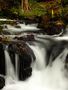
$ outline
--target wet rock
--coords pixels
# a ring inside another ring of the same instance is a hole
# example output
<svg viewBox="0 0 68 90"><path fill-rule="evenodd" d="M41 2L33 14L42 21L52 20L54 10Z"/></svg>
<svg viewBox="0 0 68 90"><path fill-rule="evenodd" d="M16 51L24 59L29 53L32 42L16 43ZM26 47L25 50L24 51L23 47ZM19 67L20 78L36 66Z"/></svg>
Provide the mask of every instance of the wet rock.
<svg viewBox="0 0 68 90"><path fill-rule="evenodd" d="M31 64L32 60L32 59L29 55L25 54L21 55L19 57L19 79L21 80L25 80L29 77L31 76L32 72Z"/></svg>
<svg viewBox="0 0 68 90"><path fill-rule="evenodd" d="M33 57L33 59L35 59L34 55L33 55L33 53L32 53L31 49L26 44L20 44L20 43L16 44L16 47L18 51L17 52L19 56L19 62L18 63L19 64L19 78L20 80L26 80L27 78L30 77L32 73L32 68L31 69L32 57ZM31 53L32 53L32 54ZM32 55L32 56L31 56Z"/></svg>
<svg viewBox="0 0 68 90"><path fill-rule="evenodd" d="M0 37L0 43L2 41L2 37Z"/></svg>
<svg viewBox="0 0 68 90"><path fill-rule="evenodd" d="M20 81L21 80L25 80L31 76L32 72L31 64L33 61L34 59L35 61L35 57L33 51L26 45L28 44L22 43L19 43L15 44L10 44L9 47L9 51L8 49L9 53L9 54L11 58L11 60L15 68L15 54L17 54L19 56L18 61L18 65L19 71L18 69L19 74L18 72L19 76Z"/></svg>
<svg viewBox="0 0 68 90"><path fill-rule="evenodd" d="M68 71L68 54L67 54L65 62L65 67Z"/></svg>
<svg viewBox="0 0 68 90"><path fill-rule="evenodd" d="M5 75L5 57L4 53L3 44L0 44L0 74Z"/></svg>
<svg viewBox="0 0 68 90"><path fill-rule="evenodd" d="M5 85L5 81L4 77L0 76L0 89L2 89Z"/></svg>
<svg viewBox="0 0 68 90"><path fill-rule="evenodd" d="M43 29L44 30L46 34L51 35L59 34L63 31L61 30L64 29L64 24L62 20L54 18L51 18L47 15L43 15L45 16L40 17L40 21L39 22L38 27Z"/></svg>
<svg viewBox="0 0 68 90"><path fill-rule="evenodd" d="M34 41L35 39L33 34L29 34L31 35L28 35L20 37L16 37L13 39L21 40L26 41L24 42L29 41Z"/></svg>
<svg viewBox="0 0 68 90"><path fill-rule="evenodd" d="M24 43L20 44L22 43L18 43L18 44L13 45L14 50L17 54L21 55L26 54L28 53L26 44Z"/></svg>
<svg viewBox="0 0 68 90"><path fill-rule="evenodd" d="M68 13L66 13L63 18L66 24L68 23Z"/></svg>

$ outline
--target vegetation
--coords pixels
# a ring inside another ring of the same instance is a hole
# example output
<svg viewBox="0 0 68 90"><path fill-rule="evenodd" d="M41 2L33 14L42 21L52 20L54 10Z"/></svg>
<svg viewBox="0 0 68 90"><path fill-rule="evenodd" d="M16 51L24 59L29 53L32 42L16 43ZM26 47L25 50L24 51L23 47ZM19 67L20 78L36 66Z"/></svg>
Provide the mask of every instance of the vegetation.
<svg viewBox="0 0 68 90"><path fill-rule="evenodd" d="M0 17L4 17L14 19L20 20L19 19L23 20L24 19L30 21L32 20L32 22L36 20L39 24L38 23L38 27L45 29L43 30L47 30L46 32L50 34L56 33L59 33L60 30L62 30L58 27L61 26L63 26L60 28L63 28L64 24L66 25L68 22L68 2L67 2L68 0L55 0L57 1L53 0L49 1L51 0L7 0L3 1L5 0L0 0L0 5L1 3L4 4L0 6ZM55 24L59 24L56 22L59 22L63 25L58 25L58 26ZM10 25L10 22L6 22L4 23L9 23ZM3 22L0 22L1 25ZM57 28L59 31L57 32ZM1 33L1 28L0 31ZM53 27L55 28L52 28Z"/></svg>
<svg viewBox="0 0 68 90"><path fill-rule="evenodd" d="M33 16L40 16L45 14L49 12L49 14L51 10L48 8L52 8L50 7L55 8L53 7L57 5L58 7L59 5L61 9L61 0L57 0L57 2L52 1L54 2L37 2L40 1L47 1L45 0L4 0L6 1L2 0L0 2L0 3L4 4L2 8L1 6L3 5L0 6L0 12L1 10L0 17L4 15L5 16L7 16L3 14L6 13L7 13L9 17L11 13L12 14L11 16L12 18L12 15L20 16L26 17ZM64 4L67 3L67 0L62 0L62 6L64 2ZM65 14L68 8L64 7L63 9L66 11L64 12ZM5 11L7 12L3 12L3 10ZM58 6L57 4L58 1Z"/></svg>
<svg viewBox="0 0 68 90"><path fill-rule="evenodd" d="M28 18L41 17L39 16L49 15L47 16L52 17L52 10L53 12L53 16L57 18L58 17L63 18L67 16L68 16L68 0L60 0L54 1L56 0L50 0L52 1L48 0L4 0L6 1L2 0L0 1L0 5L1 3L4 4L0 6L0 17L5 17L14 19L18 19L19 17L19 19ZM44 1L43 3L42 1L43 1ZM46 3L45 1L47 1ZM48 1L49 1L50 1L49 3Z"/></svg>

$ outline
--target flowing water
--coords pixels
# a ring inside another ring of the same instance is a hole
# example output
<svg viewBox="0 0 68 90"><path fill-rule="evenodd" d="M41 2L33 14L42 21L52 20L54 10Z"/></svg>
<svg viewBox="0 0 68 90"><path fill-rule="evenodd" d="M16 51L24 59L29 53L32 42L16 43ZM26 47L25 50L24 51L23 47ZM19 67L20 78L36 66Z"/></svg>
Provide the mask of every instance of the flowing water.
<svg viewBox="0 0 68 90"><path fill-rule="evenodd" d="M28 46L32 49L34 54L35 54L36 59L33 63L32 61L32 76L27 79L28 80L23 81L19 81L18 76L19 69L18 66L18 58L19 58L17 54L15 54L15 65L16 69L15 71L12 63L8 51L7 47L8 48L7 46L4 51L5 55L6 65L6 84L4 88L1 90L68 90L68 72L65 68L65 63L66 57L68 54L68 50L67 46L65 46L61 53L53 60L55 61L52 61L52 57L50 57L48 67L46 64L47 59L49 55L48 54L47 52L50 48L52 44L52 41L53 37L52 39L48 36L44 37L46 38L38 37L39 36L35 37L36 41L32 41L33 44L31 44L27 43ZM61 40L59 39L64 37L57 37L58 42L59 40L62 41L62 38ZM60 49L59 47L61 47L60 45L58 48ZM55 46L57 44L56 42ZM68 36L67 39L68 41ZM55 43L54 41L53 43ZM55 50L54 52L56 52ZM51 66L50 64L51 62Z"/></svg>
<svg viewBox="0 0 68 90"><path fill-rule="evenodd" d="M4 51L5 55L6 67L6 84L8 84L12 83L16 81L16 78L14 69L13 65L11 61L11 58L10 57L7 49L8 47L6 45L6 49Z"/></svg>
<svg viewBox="0 0 68 90"><path fill-rule="evenodd" d="M30 78L25 81L16 81L15 83L11 84L12 83L8 82L12 80L9 79L9 76L15 80L15 75L13 67L10 61L10 58L7 51L5 49L6 62L8 63L6 64L7 70L7 76L9 80L9 81L6 82L10 83L8 84L10 85L6 84L6 86L2 89L5 90L68 90L68 77L67 79L66 74L68 74L65 69L64 67L65 63L65 60L68 53L68 49L65 47L66 48L62 51L63 52L59 54L52 63L52 66L49 66L49 64L46 68L46 56L47 58L46 49L48 47L46 47L46 43L48 43L47 45L49 45L49 44L47 40L45 40L45 43L43 39L43 41L39 38L38 37L36 43L35 41L33 45L28 44L29 46L33 51L36 57L36 61L34 62L33 62L32 66L33 64L32 69L33 67L32 76ZM16 54L16 59L18 59L18 57ZM16 60L16 64L18 65L17 62ZM18 71L17 69L19 68L17 68L16 71ZM19 66L16 66L16 68L17 67ZM42 43L44 42L44 44Z"/></svg>
<svg viewBox="0 0 68 90"><path fill-rule="evenodd" d="M18 81L18 70L19 72L18 67L18 58L19 58L17 54L15 54L15 63L16 67L15 65L16 69L16 77Z"/></svg>
<svg viewBox="0 0 68 90"><path fill-rule="evenodd" d="M41 47L37 44L38 45L30 46L29 46L33 51L36 57L36 61L34 67L35 68L39 70L41 69L44 70L45 68L45 51L43 47Z"/></svg>
<svg viewBox="0 0 68 90"><path fill-rule="evenodd" d="M36 24L30 24L26 25L25 23L22 24L18 23L17 25L13 26L9 24L0 25L4 28L2 29L4 33L11 34L11 35L14 34L12 35L17 34L25 32L34 31L39 31L40 29L36 27L38 25Z"/></svg>

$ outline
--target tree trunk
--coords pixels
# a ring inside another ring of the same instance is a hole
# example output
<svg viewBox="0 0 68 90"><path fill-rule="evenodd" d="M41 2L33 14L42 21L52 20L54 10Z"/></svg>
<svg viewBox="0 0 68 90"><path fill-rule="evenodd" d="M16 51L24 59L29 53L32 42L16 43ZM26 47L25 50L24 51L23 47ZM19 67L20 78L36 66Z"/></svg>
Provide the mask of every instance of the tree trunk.
<svg viewBox="0 0 68 90"><path fill-rule="evenodd" d="M23 0L21 0L21 8L23 11Z"/></svg>
<svg viewBox="0 0 68 90"><path fill-rule="evenodd" d="M21 0L21 6L22 10L26 11L24 12L29 11L29 5L28 0Z"/></svg>

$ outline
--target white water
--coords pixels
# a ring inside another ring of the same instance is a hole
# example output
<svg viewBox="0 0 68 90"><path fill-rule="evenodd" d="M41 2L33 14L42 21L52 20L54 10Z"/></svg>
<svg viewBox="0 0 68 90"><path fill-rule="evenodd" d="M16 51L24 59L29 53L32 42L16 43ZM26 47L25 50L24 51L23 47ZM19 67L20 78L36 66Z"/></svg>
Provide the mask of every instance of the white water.
<svg viewBox="0 0 68 90"><path fill-rule="evenodd" d="M43 44L42 46L39 44L35 43L35 45L31 45L31 46L29 45L34 52L34 53L36 56L36 60L33 67L32 76L27 80L22 82L18 81L14 84L8 84L10 85L5 84L7 85L2 89L5 90L68 90L68 78L65 77L67 73L64 68L64 64L67 53L68 55L68 50L66 47L61 54L56 58L54 62L53 61L51 68L50 66L46 67L45 66L45 61L46 53L44 49ZM9 57L8 55L5 57Z"/></svg>
<svg viewBox="0 0 68 90"><path fill-rule="evenodd" d="M8 52L5 50L6 65L7 67L6 66L7 74L7 79L6 77L7 82L5 88L4 86L3 90L68 90L68 78L66 78L67 73L68 74L64 68L64 63L67 53L68 55L68 50L66 47L64 50L55 60L52 64L52 66L45 67L46 61L45 63L46 59L46 49L44 49L43 45L36 43L34 44L36 45L29 45L29 48L30 46L32 50L33 50L36 57L36 61L31 65L33 65L32 68L33 68L32 75L28 80L20 82L21 81L16 81L14 84L13 79L15 82L15 78L19 77L18 76L15 77L16 74L17 76L18 69L18 64L17 62L18 58L16 54L16 72L15 74L14 69L9 56ZM62 41L63 37L58 37L55 39L59 40L61 39ZM48 41L47 43L44 39L43 41L47 46ZM67 36L66 38L63 39L68 40ZM40 39L37 38L38 42ZM45 48L47 48L46 45ZM42 39L41 40L42 42ZM10 84L11 83L13 84Z"/></svg>
<svg viewBox="0 0 68 90"><path fill-rule="evenodd" d="M66 78L64 76L64 58L68 52L68 50L65 49L62 53L62 54L59 55L54 62L52 67L48 67L44 70L40 70L40 71L35 69L33 72L33 73L32 77L28 80L24 82L16 82L18 83L11 85L7 85L6 88L5 86L3 90L68 90L68 82Z"/></svg>
<svg viewBox="0 0 68 90"><path fill-rule="evenodd" d="M17 26L14 26L7 24L2 25L3 29L3 31L8 32L11 34L16 34L26 31L35 31L40 30L40 29L36 27L38 25L34 26L36 25L30 24L26 25L25 23L23 24L19 24L21 23L17 24ZM7 28L6 29L6 27L7 27Z"/></svg>
<svg viewBox="0 0 68 90"><path fill-rule="evenodd" d="M0 18L0 21L15 21L17 20L6 19L4 18Z"/></svg>
<svg viewBox="0 0 68 90"><path fill-rule="evenodd" d="M24 24L20 24L19 22L18 26L22 27L20 28L24 30L23 31L29 30L27 31L32 30L30 31L35 30L33 31L38 30L39 30L41 29L37 28L37 25L33 24L27 24L27 26L24 22Z"/></svg>
<svg viewBox="0 0 68 90"><path fill-rule="evenodd" d="M44 70L45 68L46 63L45 59L45 55L46 53L44 47L43 47L37 43L35 43L34 46L30 46L29 44L29 46L33 51L36 57L36 61L34 65L32 64L34 68L38 69L39 70Z"/></svg>
<svg viewBox="0 0 68 90"><path fill-rule="evenodd" d="M9 54L7 50L4 50L5 56L6 68L6 84L8 84L12 83L16 81L16 78L14 68L10 58Z"/></svg>
<svg viewBox="0 0 68 90"><path fill-rule="evenodd" d="M17 54L15 54L15 64L16 70L16 74L17 82L19 80L18 75L18 71L19 73L18 69L19 70L18 62L18 58L19 58Z"/></svg>

